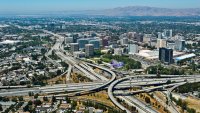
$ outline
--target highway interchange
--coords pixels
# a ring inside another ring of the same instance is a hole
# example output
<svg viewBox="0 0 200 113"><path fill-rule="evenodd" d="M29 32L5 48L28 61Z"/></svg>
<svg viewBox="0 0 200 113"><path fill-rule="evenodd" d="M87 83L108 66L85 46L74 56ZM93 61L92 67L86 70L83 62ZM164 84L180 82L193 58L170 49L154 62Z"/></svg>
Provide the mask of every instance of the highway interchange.
<svg viewBox="0 0 200 113"><path fill-rule="evenodd" d="M180 76L174 75L163 75L157 79L156 75L148 75L130 76L122 78L117 79L117 75L111 70L107 68L100 66L96 64L88 63L75 58L69 53L65 52L63 48L64 37L60 35L53 33L49 31L43 30L45 33L53 35L56 39L56 43L45 55L48 59L50 61L56 66L60 66L60 64L51 59L49 56L54 50L57 56L69 65L68 69L66 73L66 81L70 80L70 76L73 68L77 69L84 74L82 75L87 77L95 82L81 83L77 83L59 84L50 86L38 87L33 87L29 88L22 86L13 86L5 87L7 86L0 87L0 96L11 96L28 95L29 92L37 93L46 95L63 96L78 96L91 93L97 92L103 90L107 90L110 100L118 107L122 110L128 112L126 113L131 113L131 111L123 106L118 102L116 98L118 98L125 101L128 105L133 106L137 108L138 112L143 113L156 113L157 111L152 108L148 106L143 102L134 97L133 95L145 92L149 93L158 90L168 92L162 95L167 95L168 98L169 95L175 88L188 82L191 83L200 82L200 75L184 75ZM95 72L92 68L97 68L106 72L110 74L112 77L108 78ZM162 102L161 103L166 106L169 111L178 113L176 108L170 100L169 105L167 105ZM138 87L140 90L133 91L127 90L134 87ZM159 98L155 97L160 101Z"/></svg>

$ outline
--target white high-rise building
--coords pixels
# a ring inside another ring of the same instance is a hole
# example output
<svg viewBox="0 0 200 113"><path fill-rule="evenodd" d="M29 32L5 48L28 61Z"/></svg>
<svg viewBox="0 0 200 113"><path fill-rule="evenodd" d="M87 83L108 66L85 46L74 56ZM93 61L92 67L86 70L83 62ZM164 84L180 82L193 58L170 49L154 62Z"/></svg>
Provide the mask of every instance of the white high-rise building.
<svg viewBox="0 0 200 113"><path fill-rule="evenodd" d="M167 48L173 49L174 51L175 47L175 43L167 43Z"/></svg>
<svg viewBox="0 0 200 113"><path fill-rule="evenodd" d="M85 53L87 57L93 56L94 54L94 45L92 44L86 44L85 47Z"/></svg>
<svg viewBox="0 0 200 113"><path fill-rule="evenodd" d="M151 42L152 34L144 34L143 38L143 42L146 43L147 43Z"/></svg>
<svg viewBox="0 0 200 113"><path fill-rule="evenodd" d="M158 32L158 39L162 39L162 33L160 32Z"/></svg>
<svg viewBox="0 0 200 113"><path fill-rule="evenodd" d="M175 50L180 51L181 51L185 49L185 40L176 40L175 43Z"/></svg>
<svg viewBox="0 0 200 113"><path fill-rule="evenodd" d="M157 39L157 47L158 49L163 47L166 48L167 44L167 43L166 39Z"/></svg>
<svg viewBox="0 0 200 113"><path fill-rule="evenodd" d="M173 32L171 28L170 33L170 38L174 37L173 36Z"/></svg>
<svg viewBox="0 0 200 113"><path fill-rule="evenodd" d="M129 54L133 54L138 53L139 49L137 48L139 48L137 44L129 44L128 46L128 50Z"/></svg>
<svg viewBox="0 0 200 113"><path fill-rule="evenodd" d="M123 48L115 48L114 51L114 55L120 55L121 56L123 52Z"/></svg>

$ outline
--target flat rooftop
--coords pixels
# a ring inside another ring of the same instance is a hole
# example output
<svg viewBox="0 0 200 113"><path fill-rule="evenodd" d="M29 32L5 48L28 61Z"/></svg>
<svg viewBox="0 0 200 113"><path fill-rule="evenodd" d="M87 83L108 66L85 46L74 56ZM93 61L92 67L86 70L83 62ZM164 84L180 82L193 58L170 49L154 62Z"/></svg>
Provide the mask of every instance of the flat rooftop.
<svg viewBox="0 0 200 113"><path fill-rule="evenodd" d="M147 59L158 59L159 55L159 51L157 50L140 50L138 54L137 52L136 55L143 57ZM184 52L181 52L173 51L173 55L174 57L179 56L184 54Z"/></svg>

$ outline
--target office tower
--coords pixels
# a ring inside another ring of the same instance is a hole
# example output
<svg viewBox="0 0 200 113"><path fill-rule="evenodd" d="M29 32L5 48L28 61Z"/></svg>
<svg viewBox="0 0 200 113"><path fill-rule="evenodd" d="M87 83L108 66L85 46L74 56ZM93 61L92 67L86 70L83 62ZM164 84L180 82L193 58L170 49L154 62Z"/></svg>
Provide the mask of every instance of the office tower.
<svg viewBox="0 0 200 113"><path fill-rule="evenodd" d="M128 46L128 50L129 54L131 54L138 53L139 49L138 51L138 45L136 44L129 44Z"/></svg>
<svg viewBox="0 0 200 113"><path fill-rule="evenodd" d="M94 49L100 49L100 40L98 39L94 39L96 40L91 40L90 39L89 44L93 44L94 45Z"/></svg>
<svg viewBox="0 0 200 113"><path fill-rule="evenodd" d="M143 42L143 39L144 35L140 33L138 34L139 33L134 33L133 40L139 42Z"/></svg>
<svg viewBox="0 0 200 113"><path fill-rule="evenodd" d="M110 45L108 43L108 39L104 38L103 40L102 38L102 46L104 47Z"/></svg>
<svg viewBox="0 0 200 113"><path fill-rule="evenodd" d="M79 44L79 48L82 49L84 49L86 44L90 43L89 42L89 39L87 39L81 38L83 39L78 39L77 42Z"/></svg>
<svg viewBox="0 0 200 113"><path fill-rule="evenodd" d="M167 45L167 43L166 39L157 39L157 47L158 49L164 47L168 46Z"/></svg>
<svg viewBox="0 0 200 113"><path fill-rule="evenodd" d="M70 51L73 52L79 51L79 44L77 43L70 43Z"/></svg>
<svg viewBox="0 0 200 113"><path fill-rule="evenodd" d="M120 55L121 56L123 52L123 49L121 48L115 48L114 51L114 55Z"/></svg>
<svg viewBox="0 0 200 113"><path fill-rule="evenodd" d="M173 32L171 28L170 33L170 38L174 37L173 36Z"/></svg>
<svg viewBox="0 0 200 113"><path fill-rule="evenodd" d="M152 35L153 34L144 34L143 39L144 44L145 43L149 43L151 41Z"/></svg>
<svg viewBox="0 0 200 113"><path fill-rule="evenodd" d="M65 44L69 43L73 43L74 42L74 38L72 37L65 37Z"/></svg>
<svg viewBox="0 0 200 113"><path fill-rule="evenodd" d="M93 56L94 54L94 45L92 44L86 44L85 47L85 53L87 57Z"/></svg>
<svg viewBox="0 0 200 113"><path fill-rule="evenodd" d="M173 63L173 50L168 48L159 48L159 60L162 62L170 64Z"/></svg>
<svg viewBox="0 0 200 113"><path fill-rule="evenodd" d="M167 46L167 48L173 49L174 51L175 47L175 43L171 43L173 42L169 43L168 41Z"/></svg>
<svg viewBox="0 0 200 113"><path fill-rule="evenodd" d="M158 32L158 39L162 39L162 33L160 32Z"/></svg>
<svg viewBox="0 0 200 113"><path fill-rule="evenodd" d="M103 43L103 39L99 38L98 41L99 39L100 47L102 47Z"/></svg>
<svg viewBox="0 0 200 113"><path fill-rule="evenodd" d="M121 45L127 45L128 43L128 38L123 38L119 41L121 41Z"/></svg>
<svg viewBox="0 0 200 113"><path fill-rule="evenodd" d="M176 40L175 43L175 50L179 51L183 51L185 48L185 40Z"/></svg>
<svg viewBox="0 0 200 113"><path fill-rule="evenodd" d="M167 35L167 30L165 28L164 33L163 31L165 38Z"/></svg>

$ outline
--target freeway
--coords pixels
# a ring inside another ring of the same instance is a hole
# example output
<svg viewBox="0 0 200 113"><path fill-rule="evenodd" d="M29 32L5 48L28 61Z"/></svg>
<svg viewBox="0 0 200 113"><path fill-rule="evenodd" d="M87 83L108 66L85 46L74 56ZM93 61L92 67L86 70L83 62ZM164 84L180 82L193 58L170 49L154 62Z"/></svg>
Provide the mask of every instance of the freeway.
<svg viewBox="0 0 200 113"><path fill-rule="evenodd" d="M162 90L168 87L178 86L183 84L187 82L187 81L191 83L196 82L200 82L200 75L188 76L171 76L171 78L167 77L166 79L167 75L163 76L161 77L163 78L154 78L150 79L149 77L145 76L131 76L122 78L114 81L108 88L108 94L112 102L121 109L126 111L127 112L131 112L128 110L117 101L114 96L120 96L128 103L130 103L130 100L127 99L126 96L131 95L138 94L136 93L148 92L158 90ZM132 81L129 83L133 84L138 85L138 86L143 84L143 85L147 86L151 86L152 84L156 84L156 82L158 86L151 87L140 89L142 90L134 91L121 92L117 91L118 92L113 91L117 88L115 88L117 85L122 83L126 81ZM169 80L173 81L172 83L164 84L163 83L169 81ZM135 103L133 102L132 102L133 104ZM147 82L142 82L145 81ZM137 106L139 105L134 105ZM162 80L162 84L161 83ZM142 107L141 105L140 107Z"/></svg>
<svg viewBox="0 0 200 113"><path fill-rule="evenodd" d="M69 81L70 80L70 76L72 71L72 65L69 65L66 77L66 84L68 80Z"/></svg>
<svg viewBox="0 0 200 113"><path fill-rule="evenodd" d="M82 94L86 93L100 90L104 88L114 81L116 78L116 77L115 73L107 69L93 64L89 64L89 65L103 70L111 74L111 79L109 80L104 77L100 76L102 75L94 74L95 72L90 73L92 72L90 70L86 70L88 63L86 64L82 64L80 63L82 62L77 62L77 60L76 60L72 57L68 55L68 56L64 54L63 55L63 50L61 49L60 48L64 40L64 36L63 38L62 36L46 30L43 30L43 32L50 34L56 37L57 39L56 43L53 47L52 49L56 50L56 54L63 60L72 65L78 69L82 72L84 73L84 75L93 80L99 80L103 81L107 80L108 82L104 84L94 88L89 89L89 90L77 92L69 95L73 95ZM59 95L57 96L61 96L63 95ZM81 66L79 65L81 64Z"/></svg>
<svg viewBox="0 0 200 113"><path fill-rule="evenodd" d="M46 30L43 30L43 32L53 35L55 37L56 37L57 40L55 44L52 48L52 50L55 50L55 53L63 60L70 65L72 65L78 69L85 74L82 75L86 75L86 77L90 78L90 79L95 81L98 80L99 76L95 75L97 74L94 75L94 73L91 73L83 67L87 67L85 65L77 63L77 61L72 57L68 55L68 56L64 54L62 53L64 53L63 49L62 44L64 41L64 37L60 35L54 33ZM70 74L66 75L69 76L69 75Z"/></svg>
<svg viewBox="0 0 200 113"><path fill-rule="evenodd" d="M147 105L143 102L136 98L132 96L124 96L122 97L121 95L121 99L124 100L130 104L130 106L135 106L138 110L138 112L142 113L140 112L147 113L159 113L153 109L149 106Z"/></svg>
<svg viewBox="0 0 200 113"><path fill-rule="evenodd" d="M116 95L123 100L128 103L132 106L134 106L140 110L140 112L151 113L156 111L151 108L144 106L146 105L135 98L127 95L131 95L143 92L150 92L156 90L163 90L168 87L178 87L178 86L187 82L191 82L191 83L200 81L200 76L195 75L193 76L184 76L168 75L160 76L162 77L157 79L155 75L151 75L131 76L127 77L116 80L116 74L112 71L108 69L94 64L88 63L86 63L77 59L76 59L68 53L65 52L62 45L64 41L64 37L62 36L46 30L43 30L43 32L53 35L56 39L56 42L49 52L46 55L48 60L52 62L55 65L59 66L60 64L57 63L50 58L48 56L54 51L56 55L62 59L62 60L70 65L67 72L66 80L69 80L72 67L74 67L81 71L84 75L94 81L96 81L94 83L82 84L84 83L74 84L60 85L40 87L29 88L15 89L5 89L3 88L0 92L0 96L6 96L27 95L29 91L30 92L38 93L43 94L57 94L54 96L66 96L64 95L73 96L82 95L84 94L96 92L107 88L108 94L112 102L121 109L127 112L127 113L131 113L131 111L126 108L119 103L115 98ZM91 67L99 68L100 69L109 73L110 73L111 77L110 79L109 79L94 72L94 71ZM154 86L141 89L137 91L133 91L131 92L126 89L128 89L133 87L137 87L141 88L147 86ZM144 62L143 65L148 65L148 64ZM123 90L122 92L120 91ZM60 93L65 93L63 94Z"/></svg>

